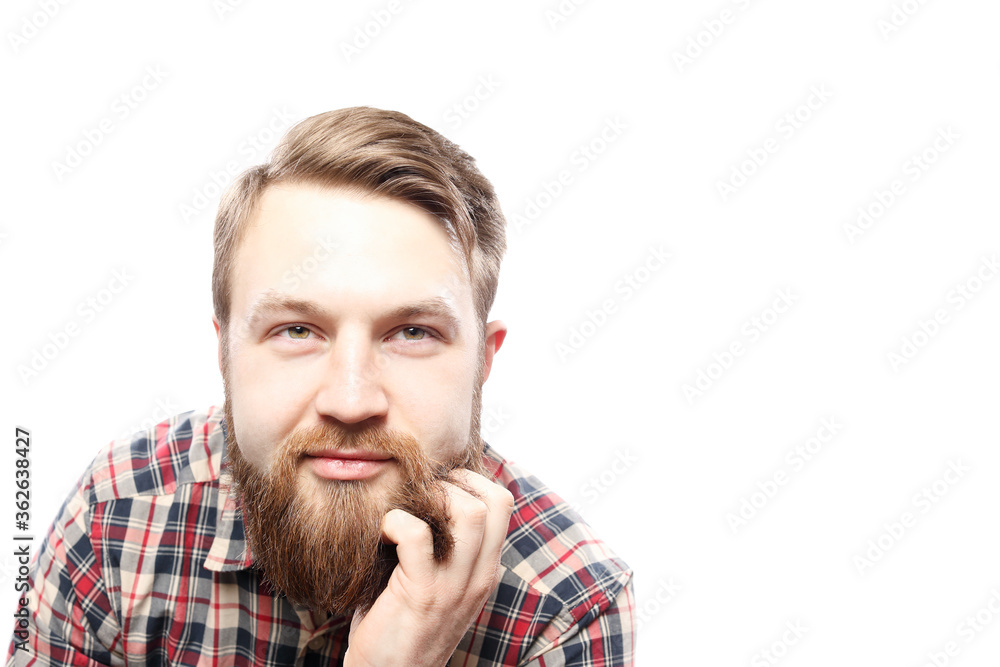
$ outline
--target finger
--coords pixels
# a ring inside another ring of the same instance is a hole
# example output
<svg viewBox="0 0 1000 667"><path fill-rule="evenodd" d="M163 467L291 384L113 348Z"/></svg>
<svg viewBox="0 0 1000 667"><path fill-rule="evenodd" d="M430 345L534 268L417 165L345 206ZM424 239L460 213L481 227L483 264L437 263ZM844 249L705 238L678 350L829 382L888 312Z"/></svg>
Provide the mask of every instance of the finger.
<svg viewBox="0 0 1000 667"><path fill-rule="evenodd" d="M449 529L455 541L454 549L448 564L450 568L470 570L480 553L483 537L488 520L488 508L486 504L463 488L465 482L458 479L458 485L449 481L442 484L445 491L449 520Z"/></svg>
<svg viewBox="0 0 1000 667"><path fill-rule="evenodd" d="M407 578L418 579L433 576L434 565L432 533L427 523L400 509L392 509L383 517L381 527L384 538L395 544L399 564Z"/></svg>
<svg viewBox="0 0 1000 667"><path fill-rule="evenodd" d="M455 471L457 479L477 494L479 500L486 506L487 514L479 549L480 558L493 562L497 560L502 549L508 531L510 520L514 507L513 495L505 488L494 482L480 475L467 470Z"/></svg>

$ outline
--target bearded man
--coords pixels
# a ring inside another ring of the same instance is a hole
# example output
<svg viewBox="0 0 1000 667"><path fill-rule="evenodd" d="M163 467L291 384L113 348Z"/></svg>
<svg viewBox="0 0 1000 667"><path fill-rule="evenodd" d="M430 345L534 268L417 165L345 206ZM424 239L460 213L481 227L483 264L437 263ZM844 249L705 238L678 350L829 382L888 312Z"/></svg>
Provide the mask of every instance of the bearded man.
<svg viewBox="0 0 1000 667"><path fill-rule="evenodd" d="M493 189L467 154L435 132L401 113L354 107L312 117L291 128L267 162L244 173L226 192L216 220L213 298L225 397L224 407L182 414L101 452L70 496L42 546L26 597L31 620L17 623L8 664L64 665L629 665L633 654L632 573L557 495L492 449L480 436L482 386L508 330L500 320L488 321L505 247L504 220Z"/></svg>

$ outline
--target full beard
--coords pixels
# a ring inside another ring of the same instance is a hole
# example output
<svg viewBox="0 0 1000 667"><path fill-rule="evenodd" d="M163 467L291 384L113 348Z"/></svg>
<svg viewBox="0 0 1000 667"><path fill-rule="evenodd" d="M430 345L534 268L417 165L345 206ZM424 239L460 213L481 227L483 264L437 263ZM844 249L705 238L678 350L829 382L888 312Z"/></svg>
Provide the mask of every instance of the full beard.
<svg viewBox="0 0 1000 667"><path fill-rule="evenodd" d="M479 423L481 400L478 390L474 399L473 421L468 448L455 459L443 462L430 461L415 438L380 426L349 433L330 423L291 433L275 448L268 471L260 472L244 458L238 445L228 397L224 406L229 464L253 562L270 584L293 602L338 615L354 610L367 611L385 588L398 561L394 545L382 543L381 520L390 509L399 508L426 522L431 531L435 560L447 561L454 545L443 482L449 482L473 492L450 475L455 468L463 467L493 479L483 464ZM378 494L368 480L320 480L311 494L302 492L306 479L299 469L310 453L325 449L362 450L393 457L401 482Z"/></svg>

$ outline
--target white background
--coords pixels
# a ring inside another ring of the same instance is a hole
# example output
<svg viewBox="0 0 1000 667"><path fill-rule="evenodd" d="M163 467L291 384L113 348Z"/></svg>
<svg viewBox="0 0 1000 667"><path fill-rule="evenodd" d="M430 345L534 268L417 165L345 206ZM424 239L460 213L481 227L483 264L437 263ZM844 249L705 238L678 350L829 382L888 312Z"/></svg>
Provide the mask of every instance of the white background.
<svg viewBox="0 0 1000 667"><path fill-rule="evenodd" d="M498 189L511 229L495 311L511 328L485 389L490 443L571 500L634 571L642 622L637 651L643 665L767 665L762 649L775 652L781 665L922 665L954 640L949 665L997 664L1000 603L997 416L1000 285L984 262L1000 253L997 208L998 4L990 2L727 0L660 4L592 0L581 5L549 3L402 2L392 15L388 3L278 2L70 2L46 18L38 2L11 0L4 9L2 209L0 220L5 468L12 471L15 425L32 429L32 532L39 538L84 467L105 443L170 411L200 408L223 400L211 316L212 175L235 159L241 169L261 161L276 139L266 129L282 110L297 120L328 109L364 104L401 110L463 145ZM843 425L803 466L786 457L816 434L825 418ZM117 269L131 277L126 288L89 319L79 305L102 295ZM878 212L878 195L891 203L864 229L855 227L860 206ZM7 556L0 584L12 604L14 560ZM82 144L82 164L60 175L55 167ZM187 220L180 210L208 190L210 203ZM553 198L544 189L564 169L571 181ZM106 117L112 128L91 151L85 144ZM36 376L23 373L47 344L50 356ZM785 313L768 312L781 289L793 297ZM58 352L50 343L72 323L80 328ZM649 271L650 248L663 248L672 258ZM0 497L13 498L13 472L0 477ZM643 282L638 290L615 289L627 275ZM908 513L914 518L894 537L887 531ZM139 100L123 119L121 95ZM589 318L609 298L615 312ZM754 316L770 323L751 339ZM739 357L723 355L734 341L743 344ZM11 545L12 506L2 531ZM739 184L724 199L719 183ZM979 612L982 626L960 625Z"/></svg>

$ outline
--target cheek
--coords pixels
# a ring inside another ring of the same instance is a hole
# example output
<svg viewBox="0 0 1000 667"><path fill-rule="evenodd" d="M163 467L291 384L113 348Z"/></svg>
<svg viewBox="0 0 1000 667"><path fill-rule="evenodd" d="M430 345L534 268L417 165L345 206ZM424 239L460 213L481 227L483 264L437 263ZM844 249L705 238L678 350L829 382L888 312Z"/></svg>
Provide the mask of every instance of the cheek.
<svg viewBox="0 0 1000 667"><path fill-rule="evenodd" d="M295 382L266 372L266 366L246 359L234 360L231 366L230 381L230 401L233 420L241 450L245 458L259 470L264 471L270 462L270 457L279 442L294 430L306 396L302 382Z"/></svg>
<svg viewBox="0 0 1000 667"><path fill-rule="evenodd" d="M474 374L464 367L456 368L425 368L411 373L400 367L398 373L386 374L386 386L391 387L390 404L390 415L395 410L395 423L412 433L422 444L427 454L433 458L443 458L461 453L468 443L473 394Z"/></svg>

